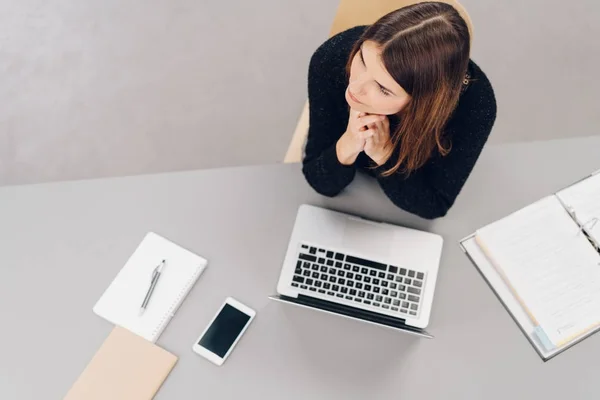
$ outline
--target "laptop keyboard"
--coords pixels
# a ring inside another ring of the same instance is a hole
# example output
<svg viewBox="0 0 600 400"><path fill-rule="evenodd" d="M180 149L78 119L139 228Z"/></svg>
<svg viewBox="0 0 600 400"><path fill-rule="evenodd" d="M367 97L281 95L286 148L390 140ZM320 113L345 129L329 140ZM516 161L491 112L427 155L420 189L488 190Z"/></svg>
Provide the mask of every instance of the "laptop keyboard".
<svg viewBox="0 0 600 400"><path fill-rule="evenodd" d="M320 294L326 298L333 299L344 299L353 303L357 306L365 305L397 313L415 317L419 314L426 273L413 270L407 268L384 264L321 248L302 244L300 250L291 286Z"/></svg>

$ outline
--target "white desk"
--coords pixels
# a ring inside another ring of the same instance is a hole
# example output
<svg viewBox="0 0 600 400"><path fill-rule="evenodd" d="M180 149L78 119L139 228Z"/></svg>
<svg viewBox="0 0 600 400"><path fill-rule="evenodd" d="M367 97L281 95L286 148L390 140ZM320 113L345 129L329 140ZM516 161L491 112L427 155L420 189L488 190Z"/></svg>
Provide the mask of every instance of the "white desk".
<svg viewBox="0 0 600 400"><path fill-rule="evenodd" d="M91 308L148 230L153 230L209 259L209 266L157 343L181 358L159 393L157 399L400 399L589 399L598 397L600 334L591 338L544 364L459 248L458 241L473 230L558 189L600 167L600 138L594 138L488 147L449 216L430 223L395 209L370 179L359 176L348 190L336 199L321 198L306 185L297 165L279 165L0 188L0 399L61 399L112 328L109 323L94 315ZM446 240L430 328L435 340L420 339L360 323L270 302L267 298L274 290L298 205L305 202L441 233ZM257 318L225 365L219 369L193 353L190 347L225 297L231 295L258 310Z"/></svg>

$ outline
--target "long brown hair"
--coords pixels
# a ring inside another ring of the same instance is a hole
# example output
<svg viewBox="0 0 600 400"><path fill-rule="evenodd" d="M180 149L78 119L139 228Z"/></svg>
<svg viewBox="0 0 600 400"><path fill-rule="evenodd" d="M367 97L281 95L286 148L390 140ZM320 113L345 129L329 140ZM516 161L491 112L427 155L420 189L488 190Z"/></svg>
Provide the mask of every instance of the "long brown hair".
<svg viewBox="0 0 600 400"><path fill-rule="evenodd" d="M382 60L386 69L395 80L411 97L409 102L398 114L400 122L395 132L391 132L391 145L385 160L388 161L396 151L399 157L394 165L383 172L384 177L399 171L407 175L421 167L431 158L436 149L442 155L447 155L451 147L448 138L444 138L444 128L457 105L468 66L470 49L470 37L468 27L456 9L448 4L436 2L424 2L402 8L385 15L367 29L353 48L348 64L348 72L352 61L363 43L368 40L377 43L382 49Z"/></svg>

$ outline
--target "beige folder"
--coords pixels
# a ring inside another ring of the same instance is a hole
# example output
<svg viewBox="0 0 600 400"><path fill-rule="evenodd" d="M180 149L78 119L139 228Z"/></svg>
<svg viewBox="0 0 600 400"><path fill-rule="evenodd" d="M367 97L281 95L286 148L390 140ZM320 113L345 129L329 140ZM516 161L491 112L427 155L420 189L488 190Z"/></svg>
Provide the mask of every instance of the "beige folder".
<svg viewBox="0 0 600 400"><path fill-rule="evenodd" d="M163 349L123 328L115 327L67 394L64 400L141 400L152 399L174 366L177 361L177 357Z"/></svg>

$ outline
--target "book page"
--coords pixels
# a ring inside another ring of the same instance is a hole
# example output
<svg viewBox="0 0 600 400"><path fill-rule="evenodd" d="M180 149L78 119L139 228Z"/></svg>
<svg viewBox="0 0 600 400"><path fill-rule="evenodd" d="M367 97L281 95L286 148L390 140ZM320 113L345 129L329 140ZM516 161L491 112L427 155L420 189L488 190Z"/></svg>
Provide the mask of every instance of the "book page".
<svg viewBox="0 0 600 400"><path fill-rule="evenodd" d="M579 223L586 226L586 230L595 241L595 243L600 244L600 220L594 222L596 217L600 219L600 172L557 193L557 195L563 203L573 211Z"/></svg>
<svg viewBox="0 0 600 400"><path fill-rule="evenodd" d="M543 199L505 218L477 231L476 241L502 276L534 323L540 326L551 342L557 347L576 336L581 335L600 322L600 256L554 195Z"/></svg>

